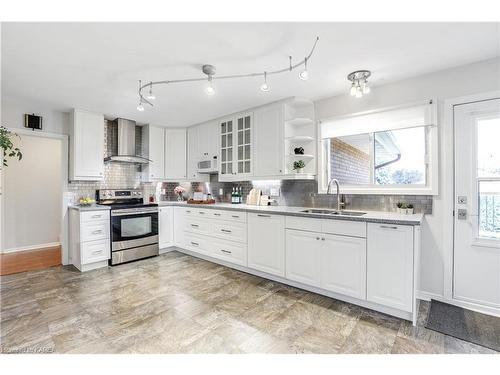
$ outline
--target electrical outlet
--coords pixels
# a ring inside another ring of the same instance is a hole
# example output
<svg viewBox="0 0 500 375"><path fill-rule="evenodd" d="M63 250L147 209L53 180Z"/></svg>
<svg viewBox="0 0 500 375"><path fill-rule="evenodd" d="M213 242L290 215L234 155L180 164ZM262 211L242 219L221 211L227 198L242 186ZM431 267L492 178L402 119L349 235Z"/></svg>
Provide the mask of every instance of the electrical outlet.
<svg viewBox="0 0 500 375"><path fill-rule="evenodd" d="M270 192L269 195L272 196L280 196L280 189L278 188L270 188Z"/></svg>

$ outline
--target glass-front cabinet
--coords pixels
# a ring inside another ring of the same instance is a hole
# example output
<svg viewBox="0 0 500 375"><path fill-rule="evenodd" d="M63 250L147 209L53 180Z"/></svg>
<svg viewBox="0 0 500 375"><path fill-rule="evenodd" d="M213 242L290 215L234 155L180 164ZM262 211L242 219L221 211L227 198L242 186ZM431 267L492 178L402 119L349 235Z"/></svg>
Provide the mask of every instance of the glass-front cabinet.
<svg viewBox="0 0 500 375"><path fill-rule="evenodd" d="M222 181L238 180L244 177L251 176L253 172L252 159L252 133L253 113L244 113L233 118L225 119L219 123L221 152L219 179Z"/></svg>

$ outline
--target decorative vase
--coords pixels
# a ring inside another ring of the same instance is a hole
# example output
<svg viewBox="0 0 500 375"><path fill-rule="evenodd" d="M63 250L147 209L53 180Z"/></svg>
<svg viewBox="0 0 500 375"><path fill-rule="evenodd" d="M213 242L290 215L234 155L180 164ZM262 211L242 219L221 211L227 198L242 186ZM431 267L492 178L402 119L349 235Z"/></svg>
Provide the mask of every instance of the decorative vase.
<svg viewBox="0 0 500 375"><path fill-rule="evenodd" d="M296 173L298 174L302 174L304 170L303 168L297 168L299 169L295 169Z"/></svg>
<svg viewBox="0 0 500 375"><path fill-rule="evenodd" d="M184 201L183 200L183 198L182 193L179 193L177 197L177 201L180 202Z"/></svg>
<svg viewBox="0 0 500 375"><path fill-rule="evenodd" d="M407 207L406 212L407 215L415 213L414 212L414 208L408 208Z"/></svg>

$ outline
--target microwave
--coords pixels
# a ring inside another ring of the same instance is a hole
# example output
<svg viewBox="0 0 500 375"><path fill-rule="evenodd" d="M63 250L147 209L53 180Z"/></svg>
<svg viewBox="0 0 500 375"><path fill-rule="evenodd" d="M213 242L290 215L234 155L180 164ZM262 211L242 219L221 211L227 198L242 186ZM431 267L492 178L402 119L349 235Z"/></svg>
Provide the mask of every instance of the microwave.
<svg viewBox="0 0 500 375"><path fill-rule="evenodd" d="M207 174L214 173L218 173L218 169L217 158L215 157L211 159L204 159L197 162L197 172L201 174L205 173Z"/></svg>

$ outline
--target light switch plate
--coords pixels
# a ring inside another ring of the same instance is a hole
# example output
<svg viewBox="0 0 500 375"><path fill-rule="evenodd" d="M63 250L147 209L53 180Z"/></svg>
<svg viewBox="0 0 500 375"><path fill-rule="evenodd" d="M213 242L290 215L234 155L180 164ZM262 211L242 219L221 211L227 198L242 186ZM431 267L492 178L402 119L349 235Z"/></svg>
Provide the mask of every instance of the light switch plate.
<svg viewBox="0 0 500 375"><path fill-rule="evenodd" d="M460 204L467 204L467 196L458 196L457 199L457 203Z"/></svg>
<svg viewBox="0 0 500 375"><path fill-rule="evenodd" d="M466 220L467 218L467 210L465 209L459 209L457 210L458 220Z"/></svg>

